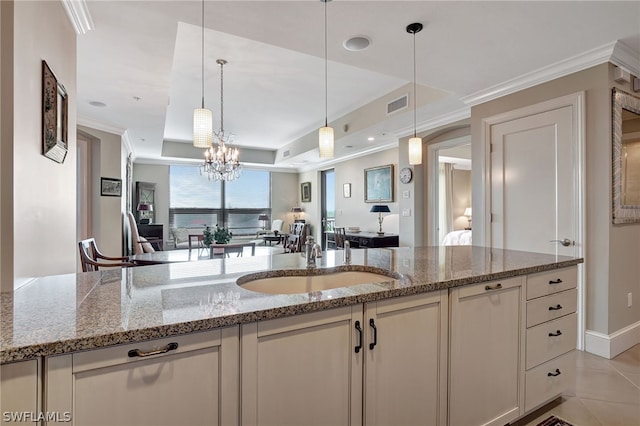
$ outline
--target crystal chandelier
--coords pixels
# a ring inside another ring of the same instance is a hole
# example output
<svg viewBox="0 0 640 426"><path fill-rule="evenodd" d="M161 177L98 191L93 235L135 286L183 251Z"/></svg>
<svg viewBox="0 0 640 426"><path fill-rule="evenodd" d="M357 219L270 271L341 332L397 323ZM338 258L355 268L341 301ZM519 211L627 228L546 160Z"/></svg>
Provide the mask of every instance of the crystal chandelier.
<svg viewBox="0 0 640 426"><path fill-rule="evenodd" d="M223 68L227 61L223 59L219 59L215 62L220 65L221 71L221 110L220 115L221 121L220 130L213 132L214 144L204 152L205 158L205 162L200 168L200 173L212 181L231 181L240 177L242 166L239 162L239 149L228 146L232 141L232 135L225 134L223 120Z"/></svg>

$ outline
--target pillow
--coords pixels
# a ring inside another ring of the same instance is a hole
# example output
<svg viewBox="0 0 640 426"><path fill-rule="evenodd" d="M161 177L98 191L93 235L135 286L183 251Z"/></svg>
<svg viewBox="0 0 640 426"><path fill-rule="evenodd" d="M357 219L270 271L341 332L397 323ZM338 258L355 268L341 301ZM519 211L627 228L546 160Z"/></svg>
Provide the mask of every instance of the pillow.
<svg viewBox="0 0 640 426"><path fill-rule="evenodd" d="M142 246L143 252L147 253L151 253L155 252L155 250L151 244L151 243L148 242L145 237L139 237L139 242L140 242Z"/></svg>
<svg viewBox="0 0 640 426"><path fill-rule="evenodd" d="M172 228L171 231L172 235L176 244L183 242L187 242L189 237L189 231L185 228Z"/></svg>

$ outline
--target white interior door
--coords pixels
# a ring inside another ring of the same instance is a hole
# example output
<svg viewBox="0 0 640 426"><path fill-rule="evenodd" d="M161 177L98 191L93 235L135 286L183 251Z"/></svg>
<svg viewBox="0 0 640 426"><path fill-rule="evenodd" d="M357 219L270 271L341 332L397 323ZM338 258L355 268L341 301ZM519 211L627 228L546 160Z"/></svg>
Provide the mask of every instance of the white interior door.
<svg viewBox="0 0 640 426"><path fill-rule="evenodd" d="M554 110L538 113L496 124L491 127L491 239L493 247L554 254L575 255L577 209L574 191L574 174L576 163L573 146L572 123L573 112L571 105Z"/></svg>
<svg viewBox="0 0 640 426"><path fill-rule="evenodd" d="M584 199L584 93L580 92L489 118L483 120L484 130L483 144L487 158L485 165L485 197L483 201L484 221L481 237L485 238L484 245L493 247L580 257L584 257L585 212ZM578 266L578 349L584 348L584 310L585 302L583 265Z"/></svg>

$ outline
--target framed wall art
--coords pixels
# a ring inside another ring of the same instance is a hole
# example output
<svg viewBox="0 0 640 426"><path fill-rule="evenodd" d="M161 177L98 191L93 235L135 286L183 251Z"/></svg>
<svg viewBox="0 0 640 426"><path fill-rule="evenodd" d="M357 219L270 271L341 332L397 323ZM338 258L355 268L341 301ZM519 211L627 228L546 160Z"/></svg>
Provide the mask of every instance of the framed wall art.
<svg viewBox="0 0 640 426"><path fill-rule="evenodd" d="M67 93L63 85L58 82L55 76L44 59L42 62L42 134L43 132L42 151L43 155L59 163L63 163L66 157L68 146L68 132L67 128L68 122L68 98Z"/></svg>
<svg viewBox="0 0 640 426"><path fill-rule="evenodd" d="M343 185L343 197L346 198L350 198L351 196L351 183L346 183L344 184Z"/></svg>
<svg viewBox="0 0 640 426"><path fill-rule="evenodd" d="M122 193L122 180L114 178L109 178L101 177L101 196L108 196L121 197Z"/></svg>
<svg viewBox="0 0 640 426"><path fill-rule="evenodd" d="M365 169L364 171L365 201L370 203L379 202L393 202L394 200L393 185L394 167L392 164L383 166Z"/></svg>
<svg viewBox="0 0 640 426"><path fill-rule="evenodd" d="M304 202L311 202L311 182L305 182L301 183L301 201Z"/></svg>

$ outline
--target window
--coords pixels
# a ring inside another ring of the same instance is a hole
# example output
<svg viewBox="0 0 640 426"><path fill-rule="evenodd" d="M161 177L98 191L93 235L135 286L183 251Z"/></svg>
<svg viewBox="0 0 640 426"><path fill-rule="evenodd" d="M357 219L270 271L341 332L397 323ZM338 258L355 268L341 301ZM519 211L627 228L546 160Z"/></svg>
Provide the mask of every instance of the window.
<svg viewBox="0 0 640 426"><path fill-rule="evenodd" d="M244 170L240 178L230 182L213 182L200 175L198 166L171 165L170 170L170 227L201 228L206 225L213 226L217 225L227 227L236 235L248 235L255 234L262 226L258 219L259 214L266 214L271 216L270 197L270 172L258 170Z"/></svg>

